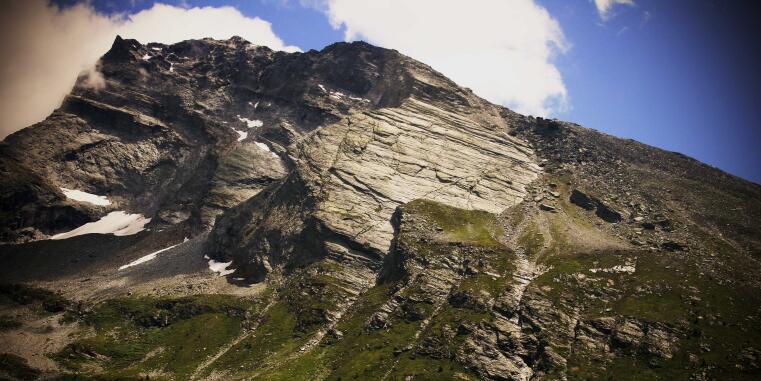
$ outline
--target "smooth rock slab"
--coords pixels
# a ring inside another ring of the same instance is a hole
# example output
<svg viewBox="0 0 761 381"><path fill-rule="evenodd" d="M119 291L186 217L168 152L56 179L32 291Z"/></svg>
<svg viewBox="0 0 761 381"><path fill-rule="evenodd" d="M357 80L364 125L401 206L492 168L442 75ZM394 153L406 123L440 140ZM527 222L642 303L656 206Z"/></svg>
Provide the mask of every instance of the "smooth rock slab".
<svg viewBox="0 0 761 381"><path fill-rule="evenodd" d="M522 201L526 196L525 186L537 177L541 169L530 157L532 151L521 141L509 136L503 129L494 130L463 116L452 113L427 103L411 98L398 107L356 113L338 123L325 127L298 144L298 170L303 178L318 184L321 196L315 214L328 228L382 252L387 250L393 234L390 217L398 205L417 199L428 199L459 208L476 209L497 213Z"/></svg>

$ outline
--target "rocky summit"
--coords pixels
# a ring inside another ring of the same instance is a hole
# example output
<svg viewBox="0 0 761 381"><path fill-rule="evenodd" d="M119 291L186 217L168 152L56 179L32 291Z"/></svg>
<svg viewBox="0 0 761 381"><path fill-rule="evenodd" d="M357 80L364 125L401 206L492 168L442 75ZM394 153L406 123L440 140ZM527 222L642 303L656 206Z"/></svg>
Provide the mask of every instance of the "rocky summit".
<svg viewBox="0 0 761 381"><path fill-rule="evenodd" d="M285 54L237 38L192 40L168 45L117 38L95 68L103 83L83 74L59 108L41 122L10 135L0 145L0 376L10 380L653 380L761 380L761 187L685 156L599 133L572 123L521 115L486 101L427 66L397 52L360 42L332 44L321 51Z"/></svg>

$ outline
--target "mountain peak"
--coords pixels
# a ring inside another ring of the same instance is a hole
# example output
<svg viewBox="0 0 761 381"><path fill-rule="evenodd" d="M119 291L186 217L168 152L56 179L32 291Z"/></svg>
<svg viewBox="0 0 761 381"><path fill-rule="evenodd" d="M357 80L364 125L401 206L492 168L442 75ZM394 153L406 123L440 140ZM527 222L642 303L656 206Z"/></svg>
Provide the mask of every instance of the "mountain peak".
<svg viewBox="0 0 761 381"><path fill-rule="evenodd" d="M761 302L761 187L685 157L557 120L527 117L485 101L428 66L398 52L361 42L339 42L309 53L276 52L240 38L189 40L169 45L117 38L98 66L107 88L76 86L57 110L43 121L13 134L0 147L0 240L0 280L0 295L4 346L3 362L43 379L71 373L98 378L140 377L157 374L168 379L469 379L498 380L619 379L644 374L651 378L750 379L761 375L758 321ZM29 353L30 344L57 352L44 357Z"/></svg>
<svg viewBox="0 0 761 381"><path fill-rule="evenodd" d="M117 35L114 40L110 49L101 59L105 61L121 61L126 60L133 56L133 52L141 48L142 46L136 39L124 39L119 35Z"/></svg>

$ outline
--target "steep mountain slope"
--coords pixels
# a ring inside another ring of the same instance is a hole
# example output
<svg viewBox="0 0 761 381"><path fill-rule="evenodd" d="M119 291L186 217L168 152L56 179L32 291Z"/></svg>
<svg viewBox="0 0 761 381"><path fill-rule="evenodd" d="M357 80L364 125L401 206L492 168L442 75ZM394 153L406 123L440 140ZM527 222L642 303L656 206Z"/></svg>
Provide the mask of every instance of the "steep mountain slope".
<svg viewBox="0 0 761 381"><path fill-rule="evenodd" d="M0 207L4 237L7 242L35 238L71 229L103 213L65 199L59 187L82 190L111 197L115 208L123 208L153 217L155 226L185 222L195 229L211 225L215 214L250 197L274 180L283 177L288 164L284 147L321 125L341 118L351 110L398 103L410 90L411 81L401 69L402 61L412 66L422 66L402 56L360 44L330 46L321 53L287 54L252 45L241 39L188 41L168 46L157 44L141 45L136 41L117 38L110 50L98 64L106 83L104 88L90 86L87 77L82 77L60 108L44 121L10 136L0 145L4 184Z"/></svg>
<svg viewBox="0 0 761 381"><path fill-rule="evenodd" d="M187 379L346 380L477 379L500 380L603 379L752 379L761 377L761 263L761 187L680 155L602 134L570 123L523 116L484 101L426 66L396 52L361 43L337 43L317 52L285 54L238 39L187 41L169 46L118 39L99 64L106 86L93 88L83 76L59 109L45 121L14 134L0 144L2 239L19 243L0 246L1 278L0 299L1 373L14 380L68 374L107 379ZM44 239L97 220L116 210L150 217L147 229L124 235L92 234L52 240ZM69 188L107 196L110 205L95 205L72 198Z"/></svg>

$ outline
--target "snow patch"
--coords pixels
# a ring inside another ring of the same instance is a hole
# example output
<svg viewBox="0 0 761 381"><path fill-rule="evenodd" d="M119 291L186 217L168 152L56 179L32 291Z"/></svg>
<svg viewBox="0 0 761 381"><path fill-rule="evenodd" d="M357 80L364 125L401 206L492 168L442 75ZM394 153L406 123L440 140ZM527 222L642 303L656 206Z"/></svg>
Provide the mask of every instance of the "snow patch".
<svg viewBox="0 0 761 381"><path fill-rule="evenodd" d="M233 273L236 269L227 269L232 263L232 261L228 262L218 262L212 259L211 258L208 262L209 269L213 272L219 273L219 276L225 276ZM204 258L208 258L208 256L204 256Z"/></svg>
<svg viewBox="0 0 761 381"><path fill-rule="evenodd" d="M341 92L337 91L328 91L322 84L318 84L318 86L324 93L328 93L330 97L339 100L343 99L345 97L349 98L350 100L359 101L365 103L370 103L371 101L367 99L359 97L349 95L349 96Z"/></svg>
<svg viewBox="0 0 761 381"><path fill-rule="evenodd" d="M238 119L243 122L249 127L247 128L262 127L264 123L260 120L253 120L246 118L242 117L239 115L237 115Z"/></svg>
<svg viewBox="0 0 761 381"><path fill-rule="evenodd" d="M152 56L148 54L144 54L146 55L142 56L142 59L146 61L150 60L152 57Z"/></svg>
<svg viewBox="0 0 761 381"><path fill-rule="evenodd" d="M248 132L244 131L241 131L233 129L239 136L237 140L237 141L241 141L247 138Z"/></svg>
<svg viewBox="0 0 761 381"><path fill-rule="evenodd" d="M158 254L169 250L180 245L181 244L176 244L160 250L159 250L139 258L136 260L120 267L118 270L120 271L130 267L135 266L139 264L147 262L156 258Z"/></svg>
<svg viewBox="0 0 761 381"><path fill-rule="evenodd" d="M95 205L102 206L110 205L111 203L106 196L101 196L89 193L83 191L65 188L61 186L62 191L67 198L72 199L76 201L85 202Z"/></svg>
<svg viewBox="0 0 761 381"><path fill-rule="evenodd" d="M52 236L51 239L58 240L86 234L112 234L118 236L132 235L144 230L144 226L152 220L150 218L146 218L141 214L129 214L124 211L115 211L108 214L97 221L88 223L73 230L65 233L62 233Z"/></svg>
<svg viewBox="0 0 761 381"><path fill-rule="evenodd" d="M633 274L636 270L636 264L628 263L624 265L618 265L608 268L593 268L588 271L595 273L601 272L610 273L624 273Z"/></svg>
<svg viewBox="0 0 761 381"><path fill-rule="evenodd" d="M363 98L359 97L349 96L348 98L352 100L359 101L366 103L369 103L370 101L370 100Z"/></svg>
<svg viewBox="0 0 761 381"><path fill-rule="evenodd" d="M271 151L269 147L265 144L260 142L254 142L255 145L262 150L268 152L274 157L279 158L279 156L275 153Z"/></svg>
<svg viewBox="0 0 761 381"><path fill-rule="evenodd" d="M265 144L260 142L254 142L255 145L261 149L265 151L270 152L270 148Z"/></svg>
<svg viewBox="0 0 761 381"><path fill-rule="evenodd" d="M174 72L174 65L175 64L171 63L170 64L169 72Z"/></svg>
<svg viewBox="0 0 761 381"><path fill-rule="evenodd" d="M151 49L155 51L160 51L163 49L159 47L152 47Z"/></svg>

